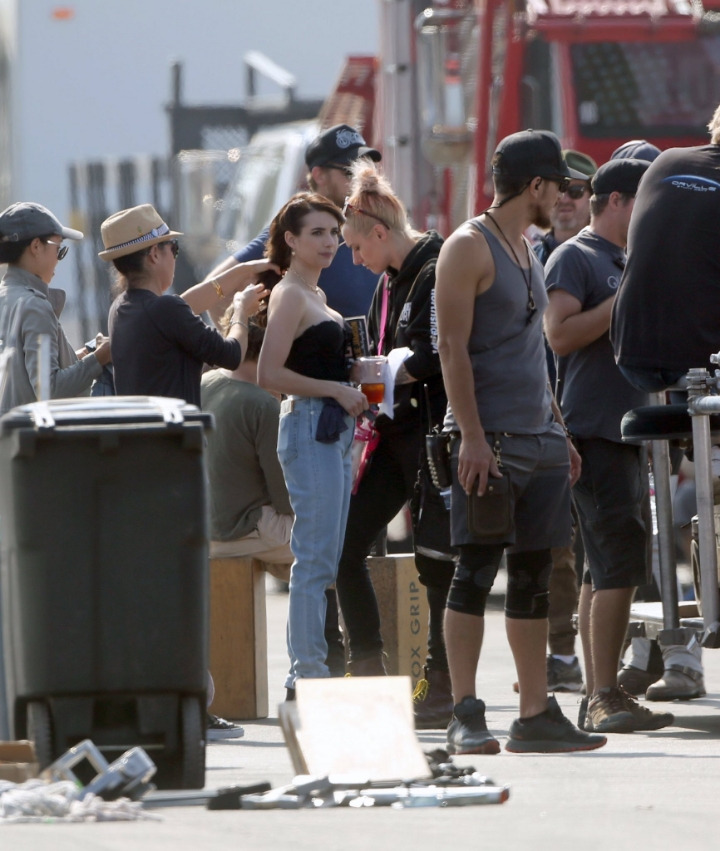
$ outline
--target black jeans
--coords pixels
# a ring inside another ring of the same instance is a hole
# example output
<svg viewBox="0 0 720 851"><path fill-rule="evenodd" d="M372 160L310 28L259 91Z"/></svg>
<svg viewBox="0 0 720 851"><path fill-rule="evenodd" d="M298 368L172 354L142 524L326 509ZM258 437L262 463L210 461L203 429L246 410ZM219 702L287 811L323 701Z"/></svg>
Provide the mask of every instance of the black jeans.
<svg viewBox="0 0 720 851"><path fill-rule="evenodd" d="M343 549L336 582L338 597L347 630L351 657L360 658L381 650L380 620L377 601L366 563L366 559L377 537L411 497L418 472L425 431L420 426L401 433L382 436L362 479L357 492L351 499ZM436 669L448 669L442 633L442 615L454 569L453 562L436 560L416 553L416 561L420 582L426 586L431 610L428 656L428 665Z"/></svg>

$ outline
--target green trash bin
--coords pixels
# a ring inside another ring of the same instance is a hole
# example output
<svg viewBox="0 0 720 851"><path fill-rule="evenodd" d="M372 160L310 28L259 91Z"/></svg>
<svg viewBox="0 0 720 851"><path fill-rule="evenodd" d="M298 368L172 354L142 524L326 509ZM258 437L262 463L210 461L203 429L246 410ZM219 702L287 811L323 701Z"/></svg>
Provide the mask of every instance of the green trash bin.
<svg viewBox="0 0 720 851"><path fill-rule="evenodd" d="M110 762L132 746L142 746L159 768L154 782L164 788L200 788L204 785L208 638L208 502L204 452L205 434L213 418L180 400L153 397L103 397L37 403L13 409L0 419L0 516L2 520L2 620L4 625L7 703L14 737L34 739L41 765L49 764L82 739L90 738Z"/></svg>

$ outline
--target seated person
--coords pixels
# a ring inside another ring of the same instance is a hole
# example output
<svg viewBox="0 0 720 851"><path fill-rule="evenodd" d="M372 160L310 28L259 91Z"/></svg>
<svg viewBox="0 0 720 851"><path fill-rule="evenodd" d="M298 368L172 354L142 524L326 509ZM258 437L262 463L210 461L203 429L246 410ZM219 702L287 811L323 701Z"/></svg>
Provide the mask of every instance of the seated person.
<svg viewBox="0 0 720 851"><path fill-rule="evenodd" d="M267 564L286 565L285 579L293 559L289 544L293 515L277 453L277 438L280 408L279 400L257 385L257 363L265 331L250 319L247 351L242 362L235 370L217 369L205 374L201 382L202 409L215 415L215 430L209 433L207 457L210 487L211 527L211 557L256 556ZM230 318L226 313L223 331L228 332Z"/></svg>

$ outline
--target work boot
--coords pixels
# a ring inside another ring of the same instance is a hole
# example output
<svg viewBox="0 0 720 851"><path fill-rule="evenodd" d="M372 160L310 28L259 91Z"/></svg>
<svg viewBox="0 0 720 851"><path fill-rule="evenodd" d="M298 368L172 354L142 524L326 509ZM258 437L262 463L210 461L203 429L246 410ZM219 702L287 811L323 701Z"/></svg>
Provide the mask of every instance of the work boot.
<svg viewBox="0 0 720 851"><path fill-rule="evenodd" d="M499 753L500 747L499 743L488 730L485 718L485 705L482 700L471 696L466 696L453 709L453 715L447 730L447 751L451 754L485 754L489 755Z"/></svg>
<svg viewBox="0 0 720 851"><path fill-rule="evenodd" d="M673 666L665 670L663 676L647 688L646 700L653 701L688 700L698 698L706 695L703 674L693 669Z"/></svg>
<svg viewBox="0 0 720 851"><path fill-rule="evenodd" d="M413 693L415 729L431 729L446 728L452 719L454 706L449 672L431 669L424 666L424 678L419 681Z"/></svg>
<svg viewBox="0 0 720 851"><path fill-rule="evenodd" d="M647 689L646 699L653 701L681 699L686 700L702 697L706 694L704 683L702 660L702 648L698 641L694 629L682 628L662 631L658 640L664 664L664 672L661 678Z"/></svg>
<svg viewBox="0 0 720 851"><path fill-rule="evenodd" d="M625 699L625 704L634 717L636 725L634 731L650 731L659 730L674 723L674 716L670 713L666 713L654 712L645 707L641 706L633 696L624 691L623 687L619 687L621 693Z"/></svg>
<svg viewBox="0 0 720 851"><path fill-rule="evenodd" d="M623 687L631 696L643 695L662 675L661 673L645 671L630 665L625 665L618 673L617 679L618 685Z"/></svg>
<svg viewBox="0 0 720 851"><path fill-rule="evenodd" d="M649 686L661 677L664 666L662 654L658 642L643 636L636 636L631 639L628 658L625 664L618 674L618 682L630 695L643 695Z"/></svg>
<svg viewBox="0 0 720 851"><path fill-rule="evenodd" d="M602 733L626 733L633 732L636 728L635 716L626 703L625 694L616 687L606 687L595 693L588 701L586 711L584 729Z"/></svg>
<svg viewBox="0 0 720 851"><path fill-rule="evenodd" d="M527 718L518 718L513 721L510 727L508 740L505 746L506 750L513 753L558 753L590 750L599 748L606 744L607 738L603 735L590 734L579 729L568 719L563 714L553 694L548 699L547 708L540 714Z"/></svg>
<svg viewBox="0 0 720 851"><path fill-rule="evenodd" d="M367 677L376 676L387 676L384 660L382 651L378 651L366 656L349 660L347 666L347 673L351 676Z"/></svg>

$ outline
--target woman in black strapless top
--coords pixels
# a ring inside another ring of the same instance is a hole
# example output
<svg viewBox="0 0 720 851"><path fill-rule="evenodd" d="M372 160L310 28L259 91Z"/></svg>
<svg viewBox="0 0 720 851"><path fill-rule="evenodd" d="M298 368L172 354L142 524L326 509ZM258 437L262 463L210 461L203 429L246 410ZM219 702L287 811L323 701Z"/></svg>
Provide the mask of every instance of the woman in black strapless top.
<svg viewBox="0 0 720 851"><path fill-rule="evenodd" d="M295 559L291 570L288 627L288 647L291 665L286 683L289 698L293 698L296 679L328 677L327 644L324 634L326 601L325 590L334 583L344 538L351 487L351 449L355 418L369 406L363 393L349 384L350 335L340 315L327 307L324 292L316 285L322 269L330 265L337 249L343 217L339 209L322 196L302 192L291 199L272 221L266 254L286 274L274 287L268 302L267 328L258 366L259 385L288 397L282 404L278 441L278 452L295 517L290 545Z"/></svg>

